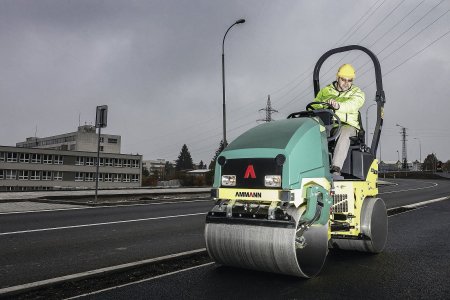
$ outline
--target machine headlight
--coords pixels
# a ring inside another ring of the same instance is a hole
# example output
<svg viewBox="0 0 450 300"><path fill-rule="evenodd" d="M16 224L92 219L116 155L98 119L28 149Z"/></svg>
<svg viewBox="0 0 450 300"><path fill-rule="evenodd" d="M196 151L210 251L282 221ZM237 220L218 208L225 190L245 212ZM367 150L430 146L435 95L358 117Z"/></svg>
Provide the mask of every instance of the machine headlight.
<svg viewBox="0 0 450 300"><path fill-rule="evenodd" d="M265 186L268 187L281 187L281 176L279 175L266 175L265 178Z"/></svg>
<svg viewBox="0 0 450 300"><path fill-rule="evenodd" d="M236 175L222 175L222 181L221 181L223 186L235 186L236 184Z"/></svg>

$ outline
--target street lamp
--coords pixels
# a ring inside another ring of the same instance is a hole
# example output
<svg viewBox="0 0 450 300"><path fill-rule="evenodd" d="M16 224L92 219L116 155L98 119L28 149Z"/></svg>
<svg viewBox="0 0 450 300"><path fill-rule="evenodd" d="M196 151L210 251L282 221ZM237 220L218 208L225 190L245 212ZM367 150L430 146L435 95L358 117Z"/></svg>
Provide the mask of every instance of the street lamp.
<svg viewBox="0 0 450 300"><path fill-rule="evenodd" d="M234 25L241 24L245 22L245 19L239 19L233 24L228 28L223 38L222 49L222 75L223 95L223 144L225 148L227 146L226 135L226 116L225 95L225 77L224 52L224 45L226 36L228 32Z"/></svg>
<svg viewBox="0 0 450 300"><path fill-rule="evenodd" d="M368 143L368 129L369 131L368 124L368 112L370 107L377 105L377 103L374 103L367 107L366 112L366 129L365 127L366 133L366 146Z"/></svg>
<svg viewBox="0 0 450 300"><path fill-rule="evenodd" d="M421 154L421 140L418 138L414 138L414 139L419 141L419 146L420 154L420 158L419 162L422 163Z"/></svg>

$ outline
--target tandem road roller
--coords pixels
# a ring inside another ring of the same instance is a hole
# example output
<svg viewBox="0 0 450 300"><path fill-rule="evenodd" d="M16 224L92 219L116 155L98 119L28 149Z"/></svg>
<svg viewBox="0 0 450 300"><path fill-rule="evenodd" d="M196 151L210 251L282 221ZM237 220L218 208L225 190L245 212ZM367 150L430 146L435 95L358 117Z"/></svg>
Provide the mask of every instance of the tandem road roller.
<svg viewBox="0 0 450 300"><path fill-rule="evenodd" d="M316 96L320 89L319 74L323 62L333 54L354 50L359 50L368 54L374 63L376 82L377 123L370 148L365 141L363 129L352 141L342 172L343 179L334 180L330 172L330 158L335 141L339 134L340 121L331 108L314 110L315 103L308 105L306 110L291 114L287 119L262 124L244 133L227 146L217 159L212 196L216 203L206 217L205 236L207 251L215 262L225 265L309 278L320 272L330 248L378 253L383 250L387 237L387 216L385 204L377 195L378 163L375 157L383 121L383 109L385 101L379 61L371 51L359 45L351 45L330 50L323 55L316 64L313 75L314 91Z"/></svg>

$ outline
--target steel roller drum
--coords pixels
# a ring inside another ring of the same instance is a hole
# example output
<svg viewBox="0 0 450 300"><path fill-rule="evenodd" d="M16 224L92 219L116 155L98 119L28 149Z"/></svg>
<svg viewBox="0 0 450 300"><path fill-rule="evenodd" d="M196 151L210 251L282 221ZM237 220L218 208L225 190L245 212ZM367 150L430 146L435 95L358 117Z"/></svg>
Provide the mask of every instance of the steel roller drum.
<svg viewBox="0 0 450 300"><path fill-rule="evenodd" d="M250 269L277 273L308 278L314 276L321 270L328 252L328 225L312 225L308 230L303 233L305 243L301 249L296 241L296 228L284 228L268 226L262 226L235 224L207 223L205 229L206 246L209 254L216 262L225 265Z"/></svg>
<svg viewBox="0 0 450 300"><path fill-rule="evenodd" d="M380 198L365 198L361 211L361 233L365 235L367 239L360 240L342 239L332 239L331 244L335 247L345 250L352 250L375 253L380 253L384 248L386 243L387 237L388 224L387 213L384 201Z"/></svg>

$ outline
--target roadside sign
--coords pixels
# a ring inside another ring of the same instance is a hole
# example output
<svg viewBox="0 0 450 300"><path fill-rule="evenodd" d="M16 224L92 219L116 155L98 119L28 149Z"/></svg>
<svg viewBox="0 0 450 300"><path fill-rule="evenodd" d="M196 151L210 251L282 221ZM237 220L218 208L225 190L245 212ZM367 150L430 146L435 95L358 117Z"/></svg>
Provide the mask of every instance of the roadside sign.
<svg viewBox="0 0 450 300"><path fill-rule="evenodd" d="M107 105L103 105L101 106L97 106L96 113L96 118L95 127L98 128L105 128L107 125L107 117L108 107Z"/></svg>

